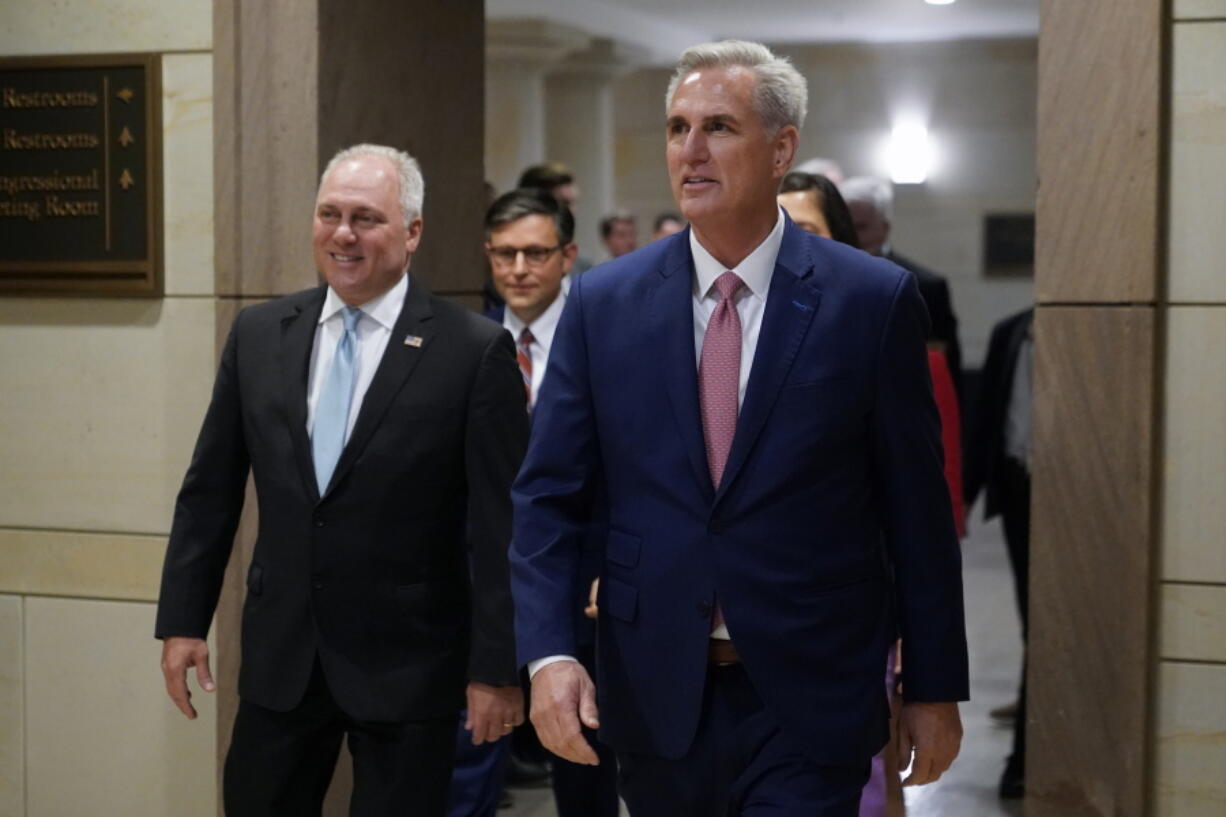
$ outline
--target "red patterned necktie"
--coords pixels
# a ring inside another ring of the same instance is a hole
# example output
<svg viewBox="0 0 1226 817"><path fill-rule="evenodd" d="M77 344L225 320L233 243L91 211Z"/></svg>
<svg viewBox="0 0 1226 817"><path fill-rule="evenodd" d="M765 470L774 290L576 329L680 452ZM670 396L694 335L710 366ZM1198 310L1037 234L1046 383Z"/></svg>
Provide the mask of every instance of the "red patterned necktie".
<svg viewBox="0 0 1226 817"><path fill-rule="evenodd" d="M702 424L708 464L713 487L718 490L734 435L737 421L742 339L741 321L734 303L735 294L744 286L744 282L733 272L727 271L717 278L714 285L721 297L708 322L703 341L698 374Z"/></svg>
<svg viewBox="0 0 1226 817"><path fill-rule="evenodd" d="M530 347L535 340L529 329L525 327L521 332L517 345L517 359L523 380L527 398L530 406L532 395L532 361Z"/></svg>

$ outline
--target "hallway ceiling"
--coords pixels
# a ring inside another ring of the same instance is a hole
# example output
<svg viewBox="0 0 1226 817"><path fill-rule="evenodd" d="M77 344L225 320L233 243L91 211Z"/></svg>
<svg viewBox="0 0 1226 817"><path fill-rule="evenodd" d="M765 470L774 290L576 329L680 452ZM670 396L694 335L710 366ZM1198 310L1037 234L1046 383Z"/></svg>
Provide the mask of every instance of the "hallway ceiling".
<svg viewBox="0 0 1226 817"><path fill-rule="evenodd" d="M724 37L736 37L778 43L850 41L873 42L926 41L986 37L1037 36L1039 19L1039 0L959 0L951 5L933 6L921 0L761 0L757 4L742 0L486 0L487 16L491 19L523 17L542 18L640 48L661 62L671 62L687 45Z"/></svg>

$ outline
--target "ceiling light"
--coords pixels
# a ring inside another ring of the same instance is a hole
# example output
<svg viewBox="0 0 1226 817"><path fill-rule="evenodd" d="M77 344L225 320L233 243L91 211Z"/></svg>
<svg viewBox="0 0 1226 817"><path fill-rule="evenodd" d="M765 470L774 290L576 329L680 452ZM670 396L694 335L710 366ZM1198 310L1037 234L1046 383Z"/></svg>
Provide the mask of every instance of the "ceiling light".
<svg viewBox="0 0 1226 817"><path fill-rule="evenodd" d="M926 181L933 159L933 150L926 126L917 122L901 122L894 125L887 148L886 158L891 178L897 184L918 184Z"/></svg>
<svg viewBox="0 0 1226 817"><path fill-rule="evenodd" d="M933 5L946 5L951 4L955 2L955 0L926 0L927 3Z"/></svg>

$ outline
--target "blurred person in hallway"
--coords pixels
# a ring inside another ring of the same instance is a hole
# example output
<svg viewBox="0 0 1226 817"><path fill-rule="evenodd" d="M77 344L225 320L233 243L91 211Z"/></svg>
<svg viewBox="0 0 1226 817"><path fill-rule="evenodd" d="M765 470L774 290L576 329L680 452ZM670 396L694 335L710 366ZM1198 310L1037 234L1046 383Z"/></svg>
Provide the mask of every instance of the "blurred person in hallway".
<svg viewBox="0 0 1226 817"><path fill-rule="evenodd" d="M653 225L653 232L650 240L655 241L677 233L684 229L686 225L684 220L675 212L666 211L658 214L655 219Z"/></svg>
<svg viewBox="0 0 1226 817"><path fill-rule="evenodd" d="M626 211L619 210L602 218L599 224L600 234L610 259L620 257L638 248L638 237L637 224L633 215Z"/></svg>
<svg viewBox="0 0 1226 817"><path fill-rule="evenodd" d="M572 172L565 164L555 161L547 161L526 167L520 175L517 185L518 189L529 188L544 189L564 204L573 215L576 211L580 200L580 188ZM581 250L572 263L571 274L578 275L590 268L593 263ZM569 275L563 287L569 288Z"/></svg>
<svg viewBox="0 0 1226 817"><path fill-rule="evenodd" d="M516 670L507 569L511 482L527 441L524 393L511 340L497 324L432 295L408 269L422 235L423 180L415 159L388 146L358 145L334 155L320 179L313 217L314 259L325 285L243 309L232 325L197 445L177 500L164 564L155 635L163 640L162 665L167 692L186 716L195 718L185 677L193 668L201 687L212 692L207 635L228 563L250 473L259 505L259 532L245 580L238 709L224 771L223 800L228 817L319 813L344 738L353 758L352 816L443 815L453 756L456 714L466 701L475 739L495 740L523 720L523 706Z"/></svg>
<svg viewBox="0 0 1226 817"><path fill-rule="evenodd" d="M942 276L895 252L890 241L893 216L893 185L888 180L876 177L860 176L848 179L838 187L851 212L861 249L871 254L884 257L912 272L915 276L929 313L931 323L929 340L941 344L941 350L945 353L957 392L962 398L962 354L957 332L957 319L953 309L948 281Z"/></svg>
<svg viewBox="0 0 1226 817"><path fill-rule="evenodd" d="M924 357L927 314L913 277L896 265L799 230L775 202L779 185L794 157L807 99L805 81L791 65L759 44L729 41L689 48L678 64L666 97L666 158L672 190L691 228L603 265L574 280L534 418L533 440L513 492L516 509L512 556L519 656L532 674L532 720L548 749L579 763L599 762L580 727L595 727L617 754L622 793L634 817L771 813L855 817L872 756L887 742L889 710L881 685L882 660L900 628L908 666L899 742L912 767L911 785L937 780L957 754L961 731L957 708L968 689L959 550L940 462L940 429ZM599 586L596 679L579 662L570 608L583 583L583 544L594 521L607 536Z"/></svg>
<svg viewBox="0 0 1226 817"><path fill-rule="evenodd" d="M1021 621L1024 646L1028 636L1028 596L1031 480L1030 465L1033 386L1033 307L1003 319L993 328L982 373L978 410L972 421L965 467L965 504L970 507L982 490L985 494L984 519L1000 516L1014 582L1016 599ZM1018 693L1013 746L998 786L1001 798L1012 799L1024 796L1026 712L1025 659Z"/></svg>

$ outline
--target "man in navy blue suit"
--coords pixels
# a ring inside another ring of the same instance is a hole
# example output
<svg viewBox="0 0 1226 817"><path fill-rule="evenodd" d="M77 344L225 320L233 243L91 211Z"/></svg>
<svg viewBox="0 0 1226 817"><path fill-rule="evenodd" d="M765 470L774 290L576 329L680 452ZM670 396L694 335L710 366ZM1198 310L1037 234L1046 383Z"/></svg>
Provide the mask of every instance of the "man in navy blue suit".
<svg viewBox="0 0 1226 817"><path fill-rule="evenodd" d="M791 65L758 44L731 41L693 47L682 55L667 94L666 156L672 190L691 228L585 273L571 286L536 409L529 452L516 482L512 562L518 653L532 677L532 720L546 748L575 762L598 761L580 727L595 727L617 754L621 791L634 817L737 814L854 817L871 758L886 742L888 711L882 680L889 646L902 633L905 702L900 718L900 755L913 762L910 784L930 783L946 770L958 752L961 730L956 701L967 699L967 664L959 552L942 471L940 429L926 364L927 313L912 275L888 262L801 231L777 208L776 192L794 157L806 104L806 83ZM576 637L571 610L590 520L607 520L600 580L596 678L575 661Z"/></svg>

